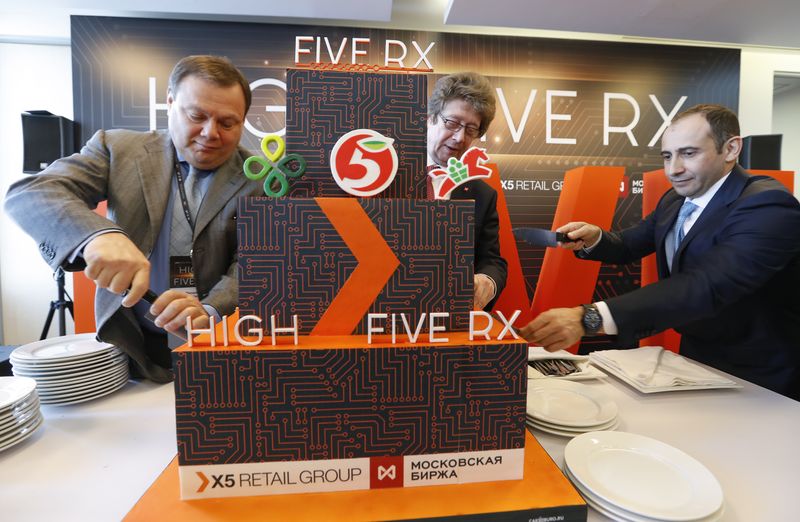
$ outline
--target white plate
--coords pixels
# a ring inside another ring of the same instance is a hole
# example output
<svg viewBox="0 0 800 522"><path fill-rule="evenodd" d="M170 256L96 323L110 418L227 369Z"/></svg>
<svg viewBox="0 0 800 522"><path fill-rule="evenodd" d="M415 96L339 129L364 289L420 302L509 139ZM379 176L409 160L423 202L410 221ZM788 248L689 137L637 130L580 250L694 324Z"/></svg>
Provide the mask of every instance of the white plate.
<svg viewBox="0 0 800 522"><path fill-rule="evenodd" d="M50 369L55 370L61 368L70 368L74 366L88 366L106 358L123 353L120 349L115 346L110 346L100 351L71 356L59 359L31 359L26 356L20 357L15 357L12 351L9 359L14 366L22 366L33 369Z"/></svg>
<svg viewBox="0 0 800 522"><path fill-rule="evenodd" d="M0 447L8 443L8 442L17 438L21 435L25 434L36 427L41 423L42 417L41 412L37 410L36 415L33 416L26 420L26 422L20 425L15 429L7 432L0 436Z"/></svg>
<svg viewBox="0 0 800 522"><path fill-rule="evenodd" d="M123 376L129 376L129 372L127 366L104 374L103 376L92 380L61 385L59 384L49 387L40 387L39 392L40 397L44 398L79 393L94 389L101 389L110 383L118 381Z"/></svg>
<svg viewBox="0 0 800 522"><path fill-rule="evenodd" d="M594 426L613 420L618 414L618 406L604 394L586 385L576 382L553 379L541 379L528 381L527 400L527 414L535 419L545 421L559 426L578 427Z"/></svg>
<svg viewBox="0 0 800 522"><path fill-rule="evenodd" d="M115 383L124 377L130 378L128 368L124 367L100 378L90 381L68 384L61 386L54 386L47 388L43 387L39 388L39 397L45 399L65 395L73 395L79 393L84 393L93 390L100 390Z"/></svg>
<svg viewBox="0 0 800 522"><path fill-rule="evenodd" d="M527 425L534 429L547 433L559 436L572 438L587 432L588 431L573 431L562 429L554 428L528 420ZM619 424L615 419L608 427L602 428L605 430L615 430Z"/></svg>
<svg viewBox="0 0 800 522"><path fill-rule="evenodd" d="M36 387L36 381L26 377L15 377L0 377L0 412L12 409L18 402L22 401L35 391Z"/></svg>
<svg viewBox="0 0 800 522"><path fill-rule="evenodd" d="M113 385L122 379L129 379L129 371L127 367L124 367L95 381L73 384L67 387L62 387L45 390L40 389L39 396L41 400L64 396L89 393L94 390L99 391Z"/></svg>
<svg viewBox="0 0 800 522"><path fill-rule="evenodd" d="M536 419L526 415L528 422L547 428L578 434L593 431L603 431L619 424L619 417L616 417L610 421L596 425L587 427L573 427L563 426Z"/></svg>
<svg viewBox="0 0 800 522"><path fill-rule="evenodd" d="M591 364L597 366L606 372L614 376L628 384L641 393L655 393L677 391L690 391L710 389L735 389L743 387L734 381L728 384L721 383L717 384L691 385L657 386L643 386L636 381L630 378L618 369L606 364L599 360L592 358Z"/></svg>
<svg viewBox="0 0 800 522"><path fill-rule="evenodd" d="M37 400L24 408L17 411L12 415L4 416L0 419L0 438L6 433L14 429L28 421L31 417L39 412L40 403L37 396Z"/></svg>
<svg viewBox="0 0 800 522"><path fill-rule="evenodd" d="M35 391L24 399L16 403L9 407L3 409L0 413L0 418L6 419L7 418L12 417L22 411L29 408L34 404L39 404L39 399L38 395Z"/></svg>
<svg viewBox="0 0 800 522"><path fill-rule="evenodd" d="M608 431L599 431L582 434L572 439L567 445L564 452L565 464L575 478L591 493L608 503L635 514L666 521L693 521L711 516L722 508L723 496L720 484L711 472L698 461L685 453L660 441L632 433Z"/></svg>
<svg viewBox="0 0 800 522"><path fill-rule="evenodd" d="M49 381L61 382L72 379L82 379L91 378L101 372L114 368L119 368L128 364L128 356L124 354L119 354L114 357L96 365L88 368L78 367L53 371L45 369L40 369L32 371L15 365L11 367L11 371L16 375L25 377L29 377L36 380L40 387Z"/></svg>
<svg viewBox="0 0 800 522"><path fill-rule="evenodd" d="M92 354L78 358L68 359L59 359L44 361L33 361L26 359L10 358L11 364L16 368L20 368L24 369L28 372L55 372L75 369L76 368L86 368L98 365L104 362L122 355L122 351L114 347L108 351Z"/></svg>
<svg viewBox="0 0 800 522"><path fill-rule="evenodd" d="M68 384L90 382L98 380L112 373L128 367L127 356L122 356L124 357L107 365L90 370L78 371L73 374L63 375L32 375L20 374L22 375L34 378L37 382L39 391L46 390L52 387ZM12 372L17 372L17 368L12 368Z"/></svg>
<svg viewBox="0 0 800 522"><path fill-rule="evenodd" d="M42 403L46 403L52 405L66 405L75 404L92 400L97 399L115 392L123 387L127 384L129 379L125 378L121 378L118 382L102 390L98 390L93 393L89 393L55 399L46 401L42 398Z"/></svg>
<svg viewBox="0 0 800 522"><path fill-rule="evenodd" d="M589 491L572 475L567 466L564 466L563 471L565 475L575 487L590 507L596 510L600 513L615 520L624 520L632 522L660 522L662 520L634 514L614 505L604 501ZM708 517L698 519L691 522L715 522L721 519L724 509L724 504L720 510Z"/></svg>
<svg viewBox="0 0 800 522"><path fill-rule="evenodd" d="M32 424L19 432L14 438L10 438L0 443L0 451L2 451L20 443L31 436L39 427L43 422L43 417L40 415L36 421Z"/></svg>
<svg viewBox="0 0 800 522"><path fill-rule="evenodd" d="M657 519L651 519L647 517L639 517L616 506L604 502L590 492L572 475L567 466L564 466L563 471L566 476L584 499L588 505L600 513L614 520L622 520L632 522L639 522L652 521Z"/></svg>
<svg viewBox="0 0 800 522"><path fill-rule="evenodd" d="M75 359L114 349L113 345L97 341L94 333L63 336L43 340L18 347L12 352L11 357L21 360L43 361L52 360Z"/></svg>

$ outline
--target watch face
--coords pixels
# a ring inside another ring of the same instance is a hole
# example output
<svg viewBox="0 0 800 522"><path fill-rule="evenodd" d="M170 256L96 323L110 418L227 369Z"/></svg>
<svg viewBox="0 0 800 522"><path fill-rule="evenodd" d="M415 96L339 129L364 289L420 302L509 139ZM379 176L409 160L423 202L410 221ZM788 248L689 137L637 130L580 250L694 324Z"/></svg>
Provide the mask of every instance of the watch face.
<svg viewBox="0 0 800 522"><path fill-rule="evenodd" d="M586 306L584 307L583 324L584 327L587 331L587 333L596 333L600 328L602 324L602 318L598 311L595 307Z"/></svg>

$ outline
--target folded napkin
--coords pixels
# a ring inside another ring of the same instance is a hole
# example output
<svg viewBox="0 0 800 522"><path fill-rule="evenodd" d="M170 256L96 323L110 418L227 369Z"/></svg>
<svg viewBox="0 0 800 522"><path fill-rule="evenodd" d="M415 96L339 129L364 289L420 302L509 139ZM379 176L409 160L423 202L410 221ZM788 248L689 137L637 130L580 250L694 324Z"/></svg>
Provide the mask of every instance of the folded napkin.
<svg viewBox="0 0 800 522"><path fill-rule="evenodd" d="M590 356L590 361L596 361L602 366L607 366L611 370L616 370L644 387L685 386L701 386L735 385L736 383L724 377L699 366L672 352L656 346L625 350L608 350L592 352Z"/></svg>
<svg viewBox="0 0 800 522"><path fill-rule="evenodd" d="M589 357L573 354L565 350L561 350L553 352L549 352L544 347L529 345L528 358L529 361L549 359L560 359L578 361L588 361Z"/></svg>

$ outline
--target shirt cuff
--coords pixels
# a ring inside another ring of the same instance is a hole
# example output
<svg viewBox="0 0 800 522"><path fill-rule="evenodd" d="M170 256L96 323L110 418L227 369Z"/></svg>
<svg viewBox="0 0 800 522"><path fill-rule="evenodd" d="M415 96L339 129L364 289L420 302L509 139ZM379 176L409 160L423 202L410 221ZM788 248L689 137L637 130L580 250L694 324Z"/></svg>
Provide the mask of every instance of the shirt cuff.
<svg viewBox="0 0 800 522"><path fill-rule="evenodd" d="M598 311L601 316L603 323L603 328L604 334L609 335L618 335L618 329L616 324L606 303L602 301L594 303L597 307Z"/></svg>
<svg viewBox="0 0 800 522"><path fill-rule="evenodd" d="M103 229L92 234L77 247L70 255L67 260L68 264L73 264L78 257L83 257L83 251L87 244L97 237L104 234L117 232L118 233L124 233L122 230L114 228L109 228L107 229Z"/></svg>
<svg viewBox="0 0 800 522"><path fill-rule="evenodd" d="M602 229L600 235L598 238L592 245L586 245L582 248L583 252L587 253L587 254L591 252L599 243L602 239L603 238L603 234Z"/></svg>
<svg viewBox="0 0 800 522"><path fill-rule="evenodd" d="M217 324L222 320L221 316L217 310L212 306L207 304L203 304L203 306L209 316L214 318L215 322L215 324Z"/></svg>

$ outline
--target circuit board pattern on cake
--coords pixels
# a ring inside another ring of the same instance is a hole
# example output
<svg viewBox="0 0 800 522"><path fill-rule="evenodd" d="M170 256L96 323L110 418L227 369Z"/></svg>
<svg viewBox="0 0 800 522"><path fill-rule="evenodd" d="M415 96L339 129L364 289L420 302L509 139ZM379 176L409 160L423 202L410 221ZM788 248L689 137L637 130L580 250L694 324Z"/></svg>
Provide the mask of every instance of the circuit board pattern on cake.
<svg viewBox="0 0 800 522"><path fill-rule="evenodd" d="M398 198L426 198L427 79L425 75L386 73L354 73L343 71L287 70L286 144L288 152L300 154L308 162L303 178L292 180L290 197L327 197L348 196L336 183L332 177L330 166L330 154L334 145L341 136L356 129L371 129L393 140L399 164L395 181L377 197Z"/></svg>
<svg viewBox="0 0 800 522"><path fill-rule="evenodd" d="M297 314L300 334L331 335L367 334L367 313L404 314L409 324L416 324L423 313L449 312L449 320L440 322L451 331L466 330L473 299L474 207L473 201L442 201L338 198L296 199L242 198L239 203L238 220L239 254L239 297L240 315L258 315L267 326L273 314L279 327L291 326L291 317Z"/></svg>
<svg viewBox="0 0 800 522"><path fill-rule="evenodd" d="M379 348L228 350L177 351L173 354L176 377L176 405L178 450L181 465L336 459L524 448L527 346L522 342L511 344L454 345L425 345Z"/></svg>

